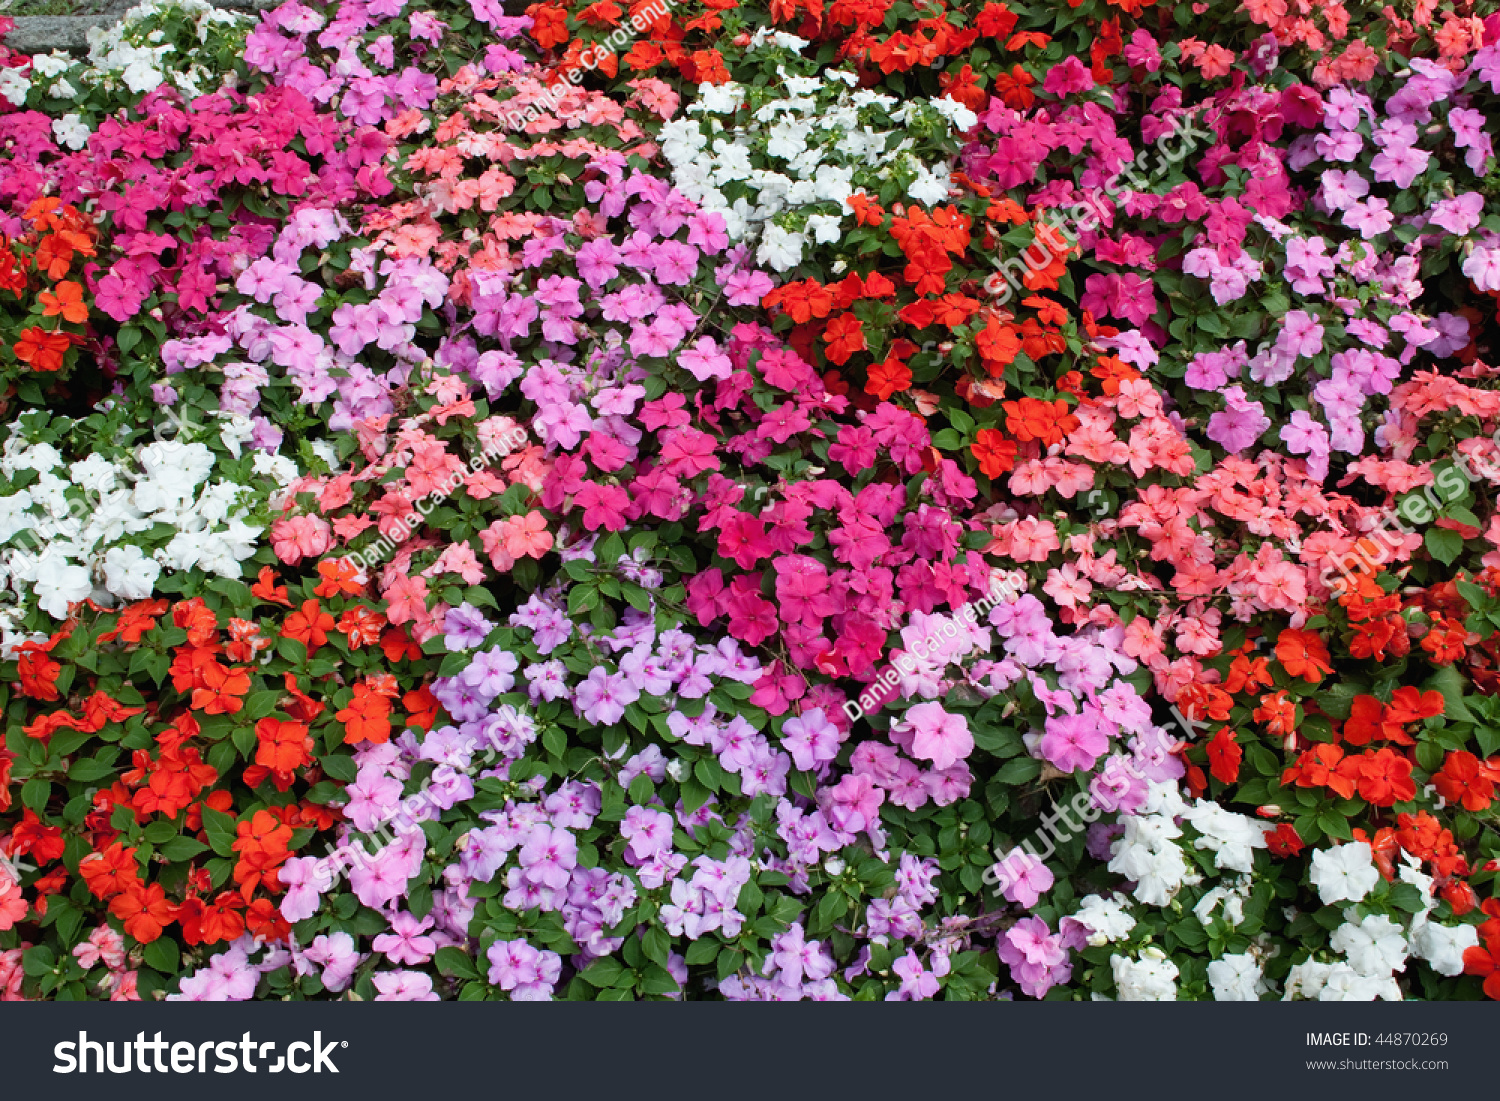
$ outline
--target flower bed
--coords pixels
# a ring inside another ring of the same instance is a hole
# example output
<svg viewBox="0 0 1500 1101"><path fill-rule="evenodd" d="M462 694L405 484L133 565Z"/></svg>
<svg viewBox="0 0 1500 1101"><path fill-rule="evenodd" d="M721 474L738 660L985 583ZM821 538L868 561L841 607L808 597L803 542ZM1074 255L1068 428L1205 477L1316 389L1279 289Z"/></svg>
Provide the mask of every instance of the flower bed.
<svg viewBox="0 0 1500 1101"><path fill-rule="evenodd" d="M1335 3L1082 4L1052 11L1002 3L539 3L514 16L489 1L286 3L252 20L173 0L136 9L81 60L0 52L0 581L0 706L0 997L19 999L1473 999L1500 996L1495 784L1500 781L1500 403L1487 362L1500 318L1500 212L1492 142L1500 83L1500 23L1451 0L1374 14Z"/></svg>

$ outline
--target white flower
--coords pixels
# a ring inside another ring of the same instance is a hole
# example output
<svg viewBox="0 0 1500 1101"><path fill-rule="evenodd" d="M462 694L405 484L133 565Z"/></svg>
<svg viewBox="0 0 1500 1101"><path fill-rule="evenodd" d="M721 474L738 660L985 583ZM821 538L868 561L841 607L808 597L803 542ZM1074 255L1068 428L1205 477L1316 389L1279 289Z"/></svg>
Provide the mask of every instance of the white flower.
<svg viewBox="0 0 1500 1101"><path fill-rule="evenodd" d="M91 594L93 588L88 569L68 560L64 554L54 552L46 555L38 562L34 589L38 604L47 614L59 620L67 617L69 605L83 600Z"/></svg>
<svg viewBox="0 0 1500 1101"><path fill-rule="evenodd" d="M150 597L162 569L159 564L146 556L139 546L132 545L109 548L104 558L105 587L111 594L126 600L142 600Z"/></svg>
<svg viewBox="0 0 1500 1101"><path fill-rule="evenodd" d="M1377 978L1386 978L1405 963L1407 952L1407 944L1401 927L1384 915L1369 915L1357 924L1352 921L1350 910L1346 916L1346 923L1335 930L1330 939L1330 947L1344 954L1353 968L1362 975Z"/></svg>
<svg viewBox="0 0 1500 1101"><path fill-rule="evenodd" d="M84 459L69 465L69 476L74 483L93 493L101 494L110 492L118 487L123 472L119 466L98 454L93 454Z"/></svg>
<svg viewBox="0 0 1500 1101"><path fill-rule="evenodd" d="M159 87L165 79L164 73L149 59L135 60L125 67L122 73L122 80L131 91L138 93L147 93Z"/></svg>
<svg viewBox="0 0 1500 1101"><path fill-rule="evenodd" d="M1154 949L1148 949L1138 962L1116 954L1111 957L1111 966L1120 1001L1176 1001L1176 980L1179 974L1178 967Z"/></svg>
<svg viewBox="0 0 1500 1101"><path fill-rule="evenodd" d="M1333 968L1330 964L1322 963L1310 959L1292 966L1287 977L1283 1000L1290 1001L1299 998L1311 1000L1318 998Z"/></svg>
<svg viewBox="0 0 1500 1101"><path fill-rule="evenodd" d="M1091 931L1087 939L1090 946L1097 947L1124 938L1135 927L1136 921L1126 910L1126 898L1117 892L1110 899L1100 895L1089 895L1083 899L1080 910L1070 918Z"/></svg>
<svg viewBox="0 0 1500 1101"><path fill-rule="evenodd" d="M1165 906L1187 880L1188 866L1174 839L1181 837L1181 831L1168 815L1164 815L1128 816L1122 819L1125 830L1124 835L1113 843L1109 870L1137 882L1133 894L1138 901L1150 905Z"/></svg>
<svg viewBox="0 0 1500 1101"><path fill-rule="evenodd" d="M52 130L54 137L60 145L75 151L84 148L92 131L77 113L70 113L52 121Z"/></svg>
<svg viewBox="0 0 1500 1101"><path fill-rule="evenodd" d="M32 56L32 72L38 76L48 78L62 74L72 66L73 62L71 58L54 50L52 54Z"/></svg>
<svg viewBox="0 0 1500 1101"><path fill-rule="evenodd" d="M778 272L785 272L796 266L801 260L806 239L802 234L790 232L773 223L766 226L757 253L758 262L768 264Z"/></svg>
<svg viewBox="0 0 1500 1101"><path fill-rule="evenodd" d="M1330 905L1343 901L1359 902L1374 888L1380 877L1373 863L1371 846L1365 842L1345 843L1331 850L1319 850L1313 853L1309 880L1317 888L1323 904Z"/></svg>
<svg viewBox="0 0 1500 1101"><path fill-rule="evenodd" d="M52 85L48 93L51 98L61 100L69 100L77 98L78 93L76 88L65 79L60 79Z"/></svg>
<svg viewBox="0 0 1500 1101"><path fill-rule="evenodd" d="M1346 963L1335 963L1330 969L1318 996L1319 1001L1373 1001L1379 999L1394 1001L1402 1000L1401 992L1394 979L1388 976L1384 978L1362 975Z"/></svg>
<svg viewBox="0 0 1500 1101"><path fill-rule="evenodd" d="M1472 925L1444 926L1424 920L1413 929L1410 942L1412 954L1428 961L1434 971L1445 976L1452 977L1463 973L1464 967L1463 956L1465 949L1477 946L1479 940L1477 931Z"/></svg>
<svg viewBox="0 0 1500 1101"><path fill-rule="evenodd" d="M978 117L970 108L946 96L935 100L930 101L933 107L949 121L954 131L961 133L971 130L978 122Z"/></svg>
<svg viewBox="0 0 1500 1101"><path fill-rule="evenodd" d="M32 516L29 511L34 502L30 493L24 489L15 494L0 497L0 543L7 541L21 531L30 529L37 518Z"/></svg>
<svg viewBox="0 0 1500 1101"><path fill-rule="evenodd" d="M732 114L744 103L745 95L742 86L734 82L727 82L721 85L701 84L699 88L699 104L703 111L719 114Z"/></svg>
<svg viewBox="0 0 1500 1101"><path fill-rule="evenodd" d="M837 216L827 215L813 215L808 218L807 228L813 235L815 243L824 244L837 242L841 238L840 220Z"/></svg>
<svg viewBox="0 0 1500 1101"><path fill-rule="evenodd" d="M17 68L5 67L0 69L0 95L16 106L24 105L31 85L29 80Z"/></svg>
<svg viewBox="0 0 1500 1101"><path fill-rule="evenodd" d="M1408 853L1402 852L1403 863L1398 870L1398 876L1402 882L1410 884L1416 888L1422 900L1423 909L1414 918L1413 929L1419 923L1425 920L1427 914L1433 910L1437 903L1432 890L1434 879L1420 870L1420 861Z"/></svg>
<svg viewBox="0 0 1500 1101"><path fill-rule="evenodd" d="M946 169L935 171L915 161L910 161L911 166L918 176L908 188L907 194L914 201L930 205L940 203L947 198L950 182Z"/></svg>
<svg viewBox="0 0 1500 1101"><path fill-rule="evenodd" d="M1199 800L1196 806L1182 816L1202 834L1195 844L1195 848L1212 850L1215 854L1215 867L1248 873L1253 870L1253 849L1266 847L1265 829L1253 819L1228 811L1211 801Z"/></svg>
<svg viewBox="0 0 1500 1101"><path fill-rule="evenodd" d="M1258 1001L1261 994L1269 992L1269 987L1263 978L1261 967L1249 953L1226 955L1208 965L1208 977L1216 1001Z"/></svg>

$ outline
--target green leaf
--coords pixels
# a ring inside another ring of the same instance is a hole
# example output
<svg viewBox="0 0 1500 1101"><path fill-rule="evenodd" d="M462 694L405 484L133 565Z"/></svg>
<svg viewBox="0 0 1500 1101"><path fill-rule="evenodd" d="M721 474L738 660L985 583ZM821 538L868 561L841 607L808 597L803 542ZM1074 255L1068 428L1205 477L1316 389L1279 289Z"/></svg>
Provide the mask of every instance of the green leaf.
<svg viewBox="0 0 1500 1101"><path fill-rule="evenodd" d="M160 937L146 946L143 953L145 962L154 969L166 975L173 975L178 968L179 952L177 944L172 940L165 937Z"/></svg>
<svg viewBox="0 0 1500 1101"><path fill-rule="evenodd" d="M170 862L178 862L190 859L200 853L209 850L207 846L193 838L182 836L177 836L160 845L157 851Z"/></svg>
<svg viewBox="0 0 1500 1101"><path fill-rule="evenodd" d="M1041 762L1032 757L1019 757L1009 761L995 773L995 780L1003 784L1017 785L1031 780L1041 774Z"/></svg>
<svg viewBox="0 0 1500 1101"><path fill-rule="evenodd" d="M436 965L440 973L453 977L468 979L476 979L480 977L469 955L460 949L451 946L438 949L435 958Z"/></svg>
<svg viewBox="0 0 1500 1101"><path fill-rule="evenodd" d="M620 962L612 957L606 956L595 960L581 973L581 977L592 986L600 989L615 986L624 969Z"/></svg>
<svg viewBox="0 0 1500 1101"><path fill-rule="evenodd" d="M333 779L347 783L354 781L358 773L358 767L350 756L339 754L334 754L321 758L320 764L325 774Z"/></svg>
<svg viewBox="0 0 1500 1101"><path fill-rule="evenodd" d="M25 807L35 811L40 815L45 811L50 794L51 785L46 779L35 778L26 782L21 789L21 802Z"/></svg>
<svg viewBox="0 0 1500 1101"><path fill-rule="evenodd" d="M1424 540L1427 549L1433 557L1446 565L1451 565L1463 550L1464 538L1458 533L1444 528L1432 527L1427 530Z"/></svg>
<svg viewBox="0 0 1500 1101"><path fill-rule="evenodd" d="M210 845L216 854L223 857L231 857L234 851L232 846L237 838L236 820L231 816L207 806L203 806L202 813L204 830L208 837Z"/></svg>
<svg viewBox="0 0 1500 1101"><path fill-rule="evenodd" d="M109 775L115 771L114 765L96 758L87 758L75 762L69 769L68 776L70 780L86 783L97 780Z"/></svg>

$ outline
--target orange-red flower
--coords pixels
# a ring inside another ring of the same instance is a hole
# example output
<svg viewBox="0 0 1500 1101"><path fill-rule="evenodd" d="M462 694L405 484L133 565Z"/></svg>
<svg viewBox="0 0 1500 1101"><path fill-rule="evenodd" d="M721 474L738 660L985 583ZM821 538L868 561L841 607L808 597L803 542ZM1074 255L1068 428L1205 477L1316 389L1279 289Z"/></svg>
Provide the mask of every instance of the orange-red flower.
<svg viewBox="0 0 1500 1101"><path fill-rule="evenodd" d="M42 291L37 298L43 309L43 316L48 317L61 315L64 321L76 324L86 323L89 313L87 305L83 302L83 287L79 284L70 280L56 284L56 291Z"/></svg>
<svg viewBox="0 0 1500 1101"><path fill-rule="evenodd" d="M177 909L165 896L164 890L160 884L153 883L143 888L137 886L123 894L116 896L110 905L110 911L122 921L125 932L143 944L151 943L160 937L165 926L175 921Z"/></svg>
<svg viewBox="0 0 1500 1101"><path fill-rule="evenodd" d="M93 895L101 899L106 899L139 885L139 871L135 856L137 850L133 847L127 848L120 842L115 842L102 852L86 856L80 861L79 872Z"/></svg>
<svg viewBox="0 0 1500 1101"><path fill-rule="evenodd" d="M337 628L334 616L323 610L317 600L309 599L304 601L300 609L287 616L280 633L284 637L303 643L310 657L327 641L327 632Z"/></svg>
<svg viewBox="0 0 1500 1101"><path fill-rule="evenodd" d="M971 452L979 462L981 471L985 476L993 479L1010 470L1014 467L1018 451L1016 442L1007 438L998 429L981 429L976 432L976 439L971 446Z"/></svg>
<svg viewBox="0 0 1500 1101"><path fill-rule="evenodd" d="M1438 792L1448 802L1461 805L1470 812L1485 811L1494 799L1494 782L1497 777L1497 770L1467 751L1449 751L1441 770L1431 778Z"/></svg>
<svg viewBox="0 0 1500 1101"><path fill-rule="evenodd" d="M236 713L244 707L243 697L250 689L249 675L242 669L224 667L210 657L196 668L202 686L194 688L189 705L210 715Z"/></svg>
<svg viewBox="0 0 1500 1101"><path fill-rule="evenodd" d="M36 371L47 372L59 371L64 363L64 358L73 341L69 334L49 332L39 327L32 327L23 331L18 341L14 346L14 352L18 359Z"/></svg>
<svg viewBox="0 0 1500 1101"><path fill-rule="evenodd" d="M1060 442L1080 424L1079 419L1069 412L1067 404L1061 397L1050 402L1029 397L1001 404L1007 415L1007 429L1021 442L1039 441L1044 447Z"/></svg>
<svg viewBox="0 0 1500 1101"><path fill-rule="evenodd" d="M911 387L913 380L912 371L898 359L890 358L870 366L864 391L882 400L887 400L896 393L905 391Z"/></svg>
<svg viewBox="0 0 1500 1101"><path fill-rule="evenodd" d="M255 730L258 744L255 759L256 763L276 772L290 773L311 763L313 744L307 725L303 723L279 720L273 717L267 717L258 721Z"/></svg>
<svg viewBox="0 0 1500 1101"><path fill-rule="evenodd" d="M1280 633L1275 650L1277 659L1291 676L1301 677L1309 683L1319 683L1325 674L1332 673L1329 652L1321 637L1315 632L1287 628Z"/></svg>
<svg viewBox="0 0 1500 1101"><path fill-rule="evenodd" d="M1212 775L1224 783L1234 783L1238 778L1244 751L1236 742L1232 730L1227 726L1221 728L1208 744L1206 749Z"/></svg>

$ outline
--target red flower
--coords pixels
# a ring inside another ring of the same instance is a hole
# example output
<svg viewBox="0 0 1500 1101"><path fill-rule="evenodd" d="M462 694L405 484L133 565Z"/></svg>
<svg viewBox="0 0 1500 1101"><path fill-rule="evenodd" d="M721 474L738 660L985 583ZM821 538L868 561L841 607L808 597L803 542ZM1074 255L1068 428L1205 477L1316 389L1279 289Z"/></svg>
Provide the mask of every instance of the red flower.
<svg viewBox="0 0 1500 1101"><path fill-rule="evenodd" d="M1272 854L1279 857L1297 856L1305 846L1305 842L1301 839L1294 826L1289 823L1279 823L1275 830L1266 835L1267 847Z"/></svg>
<svg viewBox="0 0 1500 1101"><path fill-rule="evenodd" d="M1474 754L1457 749L1448 753L1442 769L1432 777L1433 783L1440 795L1450 803L1460 804L1470 812L1484 811L1490 806L1494 796L1494 773L1486 762L1481 762Z"/></svg>
<svg viewBox="0 0 1500 1101"><path fill-rule="evenodd" d="M1237 781L1244 752L1235 740L1232 730L1227 726L1221 728L1206 747L1212 775L1224 783L1233 783Z"/></svg>
<svg viewBox="0 0 1500 1101"><path fill-rule="evenodd" d="M859 319L849 312L830 320L822 337L829 344L826 352L827 358L832 362L839 365L845 364L854 353L865 350L867 346L862 324Z"/></svg>
<svg viewBox="0 0 1500 1101"><path fill-rule="evenodd" d="M110 911L122 921L125 932L143 944L151 943L160 937L165 926L175 921L177 908L166 899L164 890L160 884L153 883L143 888L138 885L129 891L116 897L111 903Z"/></svg>
<svg viewBox="0 0 1500 1101"><path fill-rule="evenodd" d="M1383 748L1373 753L1367 752L1360 757L1350 759L1357 762L1358 773L1357 790L1361 797L1375 806L1392 806L1396 803L1415 799L1416 789L1411 777L1412 766L1410 761L1388 748Z"/></svg>
<svg viewBox="0 0 1500 1101"><path fill-rule="evenodd" d="M303 643L310 657L327 641L327 632L336 629L335 617L324 611L317 600L309 599L304 601L300 609L287 617L280 632L281 636Z"/></svg>
<svg viewBox="0 0 1500 1101"><path fill-rule="evenodd" d="M1013 468L1018 450L1016 442L1008 439L997 429L979 429L975 441L971 446L971 452L979 462L981 471L985 476L993 479Z"/></svg>
<svg viewBox="0 0 1500 1101"><path fill-rule="evenodd" d="M1329 651L1321 638L1316 632L1286 629L1280 633L1275 650L1277 659L1291 676L1298 676L1310 683L1319 683L1324 675L1332 672Z"/></svg>
<svg viewBox="0 0 1500 1101"><path fill-rule="evenodd" d="M1465 973L1483 978L1483 990L1487 997L1494 1000L1500 1000L1500 939L1487 938L1483 944L1466 949L1463 958Z"/></svg>
<svg viewBox="0 0 1500 1101"><path fill-rule="evenodd" d="M882 400L887 400L896 393L905 391L911 387L913 380L912 371L898 359L889 358L870 367L864 391Z"/></svg>

